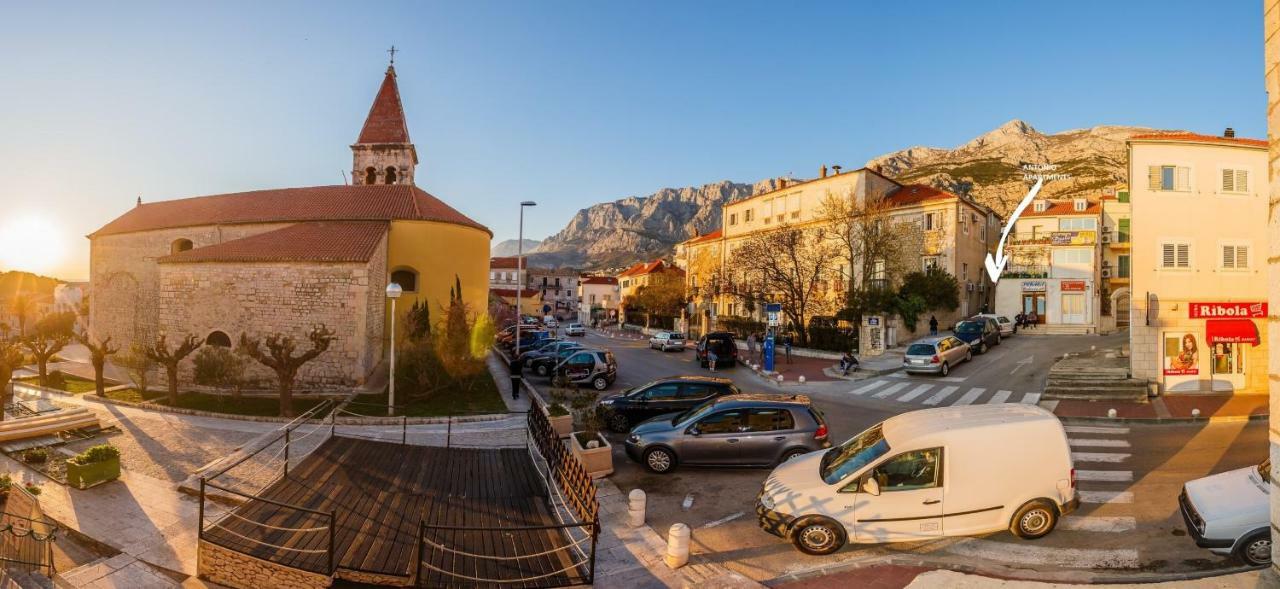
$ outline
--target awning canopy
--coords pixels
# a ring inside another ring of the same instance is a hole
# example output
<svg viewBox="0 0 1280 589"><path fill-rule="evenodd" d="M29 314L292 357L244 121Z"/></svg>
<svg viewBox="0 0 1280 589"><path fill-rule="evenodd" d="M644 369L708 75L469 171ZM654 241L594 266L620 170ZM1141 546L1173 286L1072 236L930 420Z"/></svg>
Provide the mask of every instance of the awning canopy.
<svg viewBox="0 0 1280 589"><path fill-rule="evenodd" d="M1253 320L1237 318L1229 319L1212 319L1206 320L1206 335L1208 343L1212 344L1223 343L1246 343L1258 345L1260 340L1257 328Z"/></svg>

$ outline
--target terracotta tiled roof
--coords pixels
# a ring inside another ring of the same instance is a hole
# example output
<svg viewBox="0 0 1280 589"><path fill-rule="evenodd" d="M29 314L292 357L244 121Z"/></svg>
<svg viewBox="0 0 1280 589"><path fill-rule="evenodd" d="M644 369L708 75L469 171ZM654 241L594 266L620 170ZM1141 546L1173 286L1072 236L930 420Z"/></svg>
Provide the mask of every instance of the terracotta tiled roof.
<svg viewBox="0 0 1280 589"><path fill-rule="evenodd" d="M640 262L628 268L618 275L618 278L634 276L646 275L663 269L665 265L662 260L657 260L650 262Z"/></svg>
<svg viewBox="0 0 1280 589"><path fill-rule="evenodd" d="M1074 210L1074 200L1067 200L1065 201L1050 201L1048 205L1044 211L1038 212L1034 210L1034 204L1023 212L1022 217L1063 216L1079 215L1080 216L1100 214L1102 209L1101 204L1097 201L1089 200L1085 210L1081 211Z"/></svg>
<svg viewBox="0 0 1280 589"><path fill-rule="evenodd" d="M511 289L491 288L490 293L496 296L512 298L516 297L516 289ZM540 291L536 289L522 289L520 297L533 297L540 294Z"/></svg>
<svg viewBox="0 0 1280 589"><path fill-rule="evenodd" d="M690 245L712 241L721 239L723 235L722 229L717 229L716 231L700 236L692 238L683 243Z"/></svg>
<svg viewBox="0 0 1280 589"><path fill-rule="evenodd" d="M917 184L912 184L903 186L889 195L886 199L893 207L909 206L929 201L960 198L956 195L927 185Z"/></svg>
<svg viewBox="0 0 1280 589"><path fill-rule="evenodd" d="M1225 144L1230 145L1237 145L1253 147L1267 147L1269 143L1265 140L1237 137L1225 137L1185 132L1173 132L1169 133L1153 133L1131 135L1130 140L1145 140L1176 141Z"/></svg>
<svg viewBox="0 0 1280 589"><path fill-rule="evenodd" d="M474 227L493 235L486 227L472 220L416 186L406 185L337 185L312 187L266 190L145 203L135 207L93 233L90 237L159 229L220 224L303 221L410 220L436 221Z"/></svg>
<svg viewBox="0 0 1280 589"><path fill-rule="evenodd" d="M490 259L490 269L518 269L518 257L494 257ZM528 269L526 260L525 269Z"/></svg>
<svg viewBox="0 0 1280 589"><path fill-rule="evenodd" d="M197 248L158 258L159 263L246 262L283 262L300 261L323 262L366 262L372 257L388 227L387 222L303 222L268 232L209 246Z"/></svg>
<svg viewBox="0 0 1280 589"><path fill-rule="evenodd" d="M377 94L358 138L357 144L410 143L409 135L396 80L395 67L388 67L384 80Z"/></svg>
<svg viewBox="0 0 1280 589"><path fill-rule="evenodd" d="M619 284L617 278L609 276L583 276L580 280L580 284L592 284L615 285Z"/></svg>

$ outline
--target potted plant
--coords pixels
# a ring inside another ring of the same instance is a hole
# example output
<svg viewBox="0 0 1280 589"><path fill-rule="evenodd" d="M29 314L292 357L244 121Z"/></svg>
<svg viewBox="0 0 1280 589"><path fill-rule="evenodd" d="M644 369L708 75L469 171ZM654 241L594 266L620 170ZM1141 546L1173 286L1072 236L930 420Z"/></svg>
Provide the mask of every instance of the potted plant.
<svg viewBox="0 0 1280 589"><path fill-rule="evenodd" d="M66 471L67 483L80 489L84 489L119 478L120 474L120 454L118 448L108 444L104 444L89 448L77 456L66 460Z"/></svg>
<svg viewBox="0 0 1280 589"><path fill-rule="evenodd" d="M574 428L574 418L567 407L569 390L561 387L556 387L551 390L551 404L539 403L547 417L557 437L562 439L570 436Z"/></svg>
<svg viewBox="0 0 1280 589"><path fill-rule="evenodd" d="M571 450L593 478L602 478L613 473L612 447L600 432L604 424L595 406L595 395L593 391L580 391L571 402L577 416L578 431L573 432L571 436Z"/></svg>

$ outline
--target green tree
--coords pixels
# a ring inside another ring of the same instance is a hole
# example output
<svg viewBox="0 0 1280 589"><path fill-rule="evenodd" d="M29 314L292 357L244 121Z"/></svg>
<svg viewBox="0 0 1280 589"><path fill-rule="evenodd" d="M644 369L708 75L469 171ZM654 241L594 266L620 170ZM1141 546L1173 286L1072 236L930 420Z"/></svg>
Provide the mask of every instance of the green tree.
<svg viewBox="0 0 1280 589"><path fill-rule="evenodd" d="M204 343L194 335L188 334L173 350L169 349L165 334L160 334L155 342L144 349L144 353L153 361L165 368L168 382L168 397L170 406L176 406L178 402L178 371L181 361L199 348Z"/></svg>
<svg viewBox="0 0 1280 589"><path fill-rule="evenodd" d="M70 342L74 320L74 313L71 322L65 321L64 313L55 313L44 316L34 324L32 335L23 340L23 345L34 358L38 367L40 387L47 386L48 380L48 374L47 367L50 360Z"/></svg>
<svg viewBox="0 0 1280 589"><path fill-rule="evenodd" d="M89 351L91 363L95 372L95 394L100 397L104 396L105 392L104 376L105 364L108 357L117 353L119 349L111 345L111 336L101 340L97 340L86 333L75 334L75 339Z"/></svg>
<svg viewBox="0 0 1280 589"><path fill-rule="evenodd" d="M292 396L294 382L301 367L329 349L335 338L335 333L322 324L318 324L306 335L311 345L310 349L298 354L298 343L293 337L277 333L268 335L263 338L252 338L242 332L237 350L276 372L281 417L293 417Z"/></svg>
<svg viewBox="0 0 1280 589"><path fill-rule="evenodd" d="M156 362L146 354L146 346L138 342L133 342L125 353L117 358L116 363L124 369L142 397L145 398L148 390L150 373L157 367Z"/></svg>
<svg viewBox="0 0 1280 589"><path fill-rule="evenodd" d="M652 316L673 317L678 315L681 307L685 304L685 290L683 274L679 271L673 269L659 272L650 275L647 284L638 288L635 295L631 299L628 307L639 309L645 314L645 327L650 327Z"/></svg>
<svg viewBox="0 0 1280 589"><path fill-rule="evenodd" d="M430 317L429 306L421 301L415 299L411 306L405 313L404 322L405 326L404 329L405 339L412 341L418 341L427 338L431 333Z"/></svg>
<svg viewBox="0 0 1280 589"><path fill-rule="evenodd" d="M923 301L926 309L943 309L949 311L953 311L959 307L959 283L955 277L941 269L933 268L925 272L914 272L905 276L902 285L899 290L899 297L919 296Z"/></svg>
<svg viewBox="0 0 1280 589"><path fill-rule="evenodd" d="M194 370L194 380L196 384L231 391L233 401L238 401L240 398L247 366L246 358L228 348L220 346L206 346L199 350L193 358Z"/></svg>

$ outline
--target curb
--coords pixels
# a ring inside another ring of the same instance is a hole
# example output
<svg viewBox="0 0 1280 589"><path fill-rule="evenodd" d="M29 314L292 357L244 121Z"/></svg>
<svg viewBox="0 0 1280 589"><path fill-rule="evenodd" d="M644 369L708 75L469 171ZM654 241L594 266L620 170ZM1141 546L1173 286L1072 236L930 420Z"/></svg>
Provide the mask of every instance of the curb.
<svg viewBox="0 0 1280 589"><path fill-rule="evenodd" d="M1117 417L1113 418L1098 416L1068 416L1056 415L1061 422L1071 424L1148 424L1152 425L1165 424L1180 424L1203 423L1213 424L1220 423L1234 423L1254 421L1261 421L1269 419L1269 414L1257 414L1253 415L1243 415L1212 417L1172 417L1164 418L1160 417L1150 418Z"/></svg>

